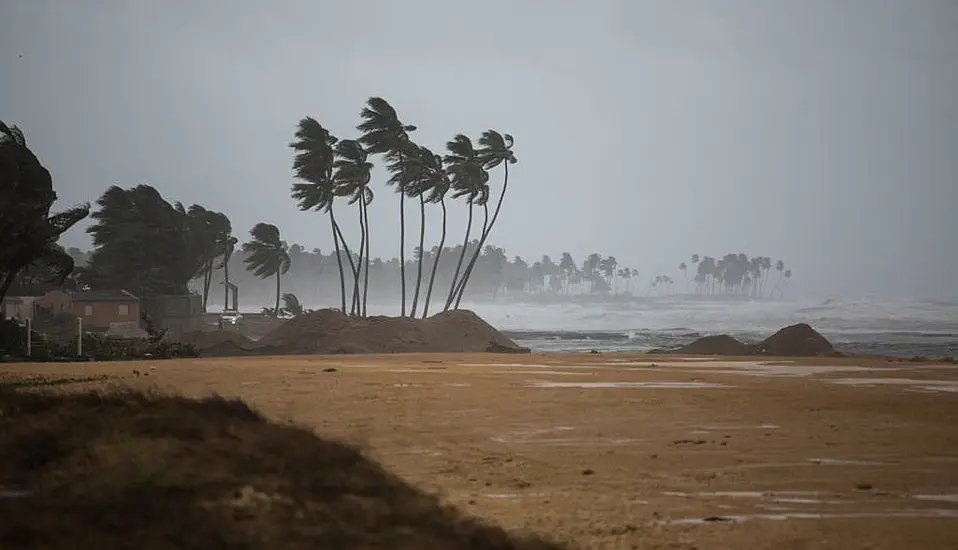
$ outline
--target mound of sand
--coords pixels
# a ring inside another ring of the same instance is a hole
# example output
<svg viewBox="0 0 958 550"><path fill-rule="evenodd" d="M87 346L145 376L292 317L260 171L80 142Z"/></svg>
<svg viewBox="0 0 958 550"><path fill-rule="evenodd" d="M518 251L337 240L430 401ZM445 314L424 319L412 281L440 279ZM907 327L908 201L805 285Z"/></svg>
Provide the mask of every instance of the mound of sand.
<svg viewBox="0 0 958 550"><path fill-rule="evenodd" d="M750 351L748 345L739 341L728 335L722 334L702 337L689 344L678 349L675 353L699 355L722 355L737 356L748 355Z"/></svg>
<svg viewBox="0 0 958 550"><path fill-rule="evenodd" d="M198 330L184 333L175 337L177 342L191 344L197 347L204 356L226 356L242 354L254 346L255 342L238 332L227 330Z"/></svg>
<svg viewBox="0 0 958 550"><path fill-rule="evenodd" d="M269 422L242 402L213 398L198 400L136 393L100 394L88 393L54 394L0 391L0 526L0 548L35 549L113 548L134 550L236 548L386 548L402 550L558 550L562 547L539 539L518 537L470 517L409 485L347 444L322 439L307 429Z"/></svg>
<svg viewBox="0 0 958 550"><path fill-rule="evenodd" d="M522 348L470 311L463 310L443 312L424 320L401 317L370 317L365 319L350 317L337 310L326 309L306 314L288 321L259 340L253 348L257 353L283 354L393 353L426 352L529 352L527 348Z"/></svg>
<svg viewBox="0 0 958 550"><path fill-rule="evenodd" d="M823 336L807 324L802 323L783 328L757 345L758 353L777 356L826 356L835 352L831 343Z"/></svg>

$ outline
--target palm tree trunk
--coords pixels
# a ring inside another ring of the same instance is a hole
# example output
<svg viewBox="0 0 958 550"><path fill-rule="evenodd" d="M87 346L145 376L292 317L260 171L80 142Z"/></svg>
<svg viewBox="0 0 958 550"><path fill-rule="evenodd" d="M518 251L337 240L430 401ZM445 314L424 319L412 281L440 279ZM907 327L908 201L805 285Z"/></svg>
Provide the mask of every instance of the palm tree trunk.
<svg viewBox="0 0 958 550"><path fill-rule="evenodd" d="M281 270L278 269L276 275L276 298L274 312L273 310L274 317L278 317L279 313L281 292Z"/></svg>
<svg viewBox="0 0 958 550"><path fill-rule="evenodd" d="M429 305L437 271L441 257L446 237L446 221L447 213L444 198L439 201L442 209L442 231L437 253L432 268L429 283L426 294L422 318L427 318L428 314Z"/></svg>
<svg viewBox="0 0 958 550"><path fill-rule="evenodd" d="M361 244L357 261L358 269L354 275L354 281L353 300L351 310L354 315L361 315L360 276L362 271L366 240L366 232L365 221L363 215L362 204L361 202L358 209L361 234Z"/></svg>
<svg viewBox="0 0 958 550"><path fill-rule="evenodd" d="M369 261L370 257L369 248L369 232L368 203L363 195L362 200L362 210L365 221L366 232L365 233L365 263L363 271L363 276L364 280L363 284L362 301L362 317L367 317L367 311L368 286L369 278Z"/></svg>
<svg viewBox="0 0 958 550"><path fill-rule="evenodd" d="M468 244L473 218L473 205L471 201L467 204L469 204L467 227L463 244L452 281L450 290L444 307L444 311L448 310L455 298L455 293L460 272Z"/></svg>
<svg viewBox="0 0 958 550"><path fill-rule="evenodd" d="M229 256L225 257L224 258L223 266L224 270L224 312L228 309L229 303L229 289L230 285L229 274Z"/></svg>
<svg viewBox="0 0 958 550"><path fill-rule="evenodd" d="M425 200L423 194L419 194L421 222L419 244L419 248L420 252L417 269L417 279L411 309L410 316L415 318L416 314L422 279L423 263L425 255L424 247L425 225Z"/></svg>
<svg viewBox="0 0 958 550"><path fill-rule="evenodd" d="M404 243L405 227L404 204L404 190L400 189L400 260L401 298L401 316L406 317L406 288L405 265L405 250ZM400 159L400 167L402 161Z"/></svg>
<svg viewBox="0 0 958 550"><path fill-rule="evenodd" d="M335 220L331 207L329 210L329 216L331 224L331 230L333 234L335 255L338 267L341 292L341 311L345 314L346 306L346 289L345 284L344 269L340 252L339 237Z"/></svg>
<svg viewBox="0 0 958 550"><path fill-rule="evenodd" d="M503 163L504 171L504 183L492 218L487 227L486 226L480 238L479 247L480 251L487 240L489 234L497 219L507 190L509 176L508 169L508 162ZM471 274L471 272L478 254L473 259L468 268L464 277L456 304L456 309L458 309L458 305L461 300L466 285Z"/></svg>
<svg viewBox="0 0 958 550"><path fill-rule="evenodd" d="M484 212L483 228L475 251L467 266L462 278L457 289L457 294L454 309L458 310L466 286L476 263L482 251L483 244L491 226L489 222L488 209L488 203L483 204Z"/></svg>
<svg viewBox="0 0 958 550"><path fill-rule="evenodd" d="M352 254L340 229L338 223L334 222L334 227L337 234L350 267L353 277L358 277L357 267L353 261ZM345 308L343 310L344 315L346 313Z"/></svg>

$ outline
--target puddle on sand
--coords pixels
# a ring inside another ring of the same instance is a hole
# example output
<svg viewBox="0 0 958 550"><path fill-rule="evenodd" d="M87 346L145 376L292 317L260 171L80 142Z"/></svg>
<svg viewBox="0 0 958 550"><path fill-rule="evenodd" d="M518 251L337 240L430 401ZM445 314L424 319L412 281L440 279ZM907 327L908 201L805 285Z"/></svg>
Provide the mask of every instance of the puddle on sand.
<svg viewBox="0 0 958 550"><path fill-rule="evenodd" d="M958 392L958 381L952 380L927 380L904 378L843 378L829 381L831 384L859 386L898 385L913 386L913 388L931 392Z"/></svg>
<svg viewBox="0 0 958 550"><path fill-rule="evenodd" d="M700 370L688 371L703 374L735 374L757 376L808 376L839 372L852 372L873 371L880 370L876 368L850 365L810 365L771 363L767 362L722 362L716 361L699 365L696 367L707 367Z"/></svg>
<svg viewBox="0 0 958 550"><path fill-rule="evenodd" d="M773 424L763 424L759 425L749 425L727 426L702 426L696 427L697 430L714 431L746 430L759 430L780 429L780 426Z"/></svg>
<svg viewBox="0 0 958 550"><path fill-rule="evenodd" d="M889 464L884 462L850 459L820 458L809 458L808 461L815 464L826 465L860 465L864 466L873 465L885 465Z"/></svg>
<svg viewBox="0 0 958 550"><path fill-rule="evenodd" d="M566 376L593 376L595 373L581 371L577 372L546 370L539 370L535 372L539 374L565 375ZM524 375L528 373L518 370L501 370L499 371L489 371L494 374L520 374Z"/></svg>
<svg viewBox="0 0 958 550"><path fill-rule="evenodd" d="M912 510L894 510L879 512L841 513L825 513L787 512L771 514L719 515L706 518L682 518L663 520L657 523L679 525L717 523L740 522L751 520L773 520L778 521L808 519L875 519L898 518L958 518L958 509L914 509Z"/></svg>
<svg viewBox="0 0 958 550"><path fill-rule="evenodd" d="M666 381L658 382L569 382L543 381L532 381L529 385L533 387L544 388L576 388L591 389L614 388L639 388L662 389L685 389L708 388L715 388L730 387L723 384L704 382L670 382Z"/></svg>
<svg viewBox="0 0 958 550"><path fill-rule="evenodd" d="M492 368L499 367L514 367L537 368L555 368L556 365L538 364L507 363L460 363L459 366L468 367L488 367Z"/></svg>
<svg viewBox="0 0 958 550"><path fill-rule="evenodd" d="M958 493L953 494L918 494L912 495L912 499L913 498L920 500L941 502L958 503Z"/></svg>

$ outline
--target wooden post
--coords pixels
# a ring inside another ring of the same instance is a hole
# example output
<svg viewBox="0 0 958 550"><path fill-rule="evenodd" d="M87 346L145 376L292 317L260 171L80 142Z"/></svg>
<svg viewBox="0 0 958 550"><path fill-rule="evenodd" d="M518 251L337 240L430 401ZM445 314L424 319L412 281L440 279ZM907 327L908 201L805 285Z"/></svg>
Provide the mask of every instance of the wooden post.
<svg viewBox="0 0 958 550"><path fill-rule="evenodd" d="M26 353L27 357L31 357L32 351L32 326L31 319L28 317L26 320Z"/></svg>

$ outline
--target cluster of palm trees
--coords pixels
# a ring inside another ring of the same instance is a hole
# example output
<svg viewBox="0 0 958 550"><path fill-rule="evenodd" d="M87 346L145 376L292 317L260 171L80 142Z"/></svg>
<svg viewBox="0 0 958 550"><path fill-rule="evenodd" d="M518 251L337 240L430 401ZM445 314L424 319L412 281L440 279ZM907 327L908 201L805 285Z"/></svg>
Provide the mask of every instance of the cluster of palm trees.
<svg viewBox="0 0 958 550"><path fill-rule="evenodd" d="M718 259L709 256L691 255L690 262L696 268L693 279L697 293L712 295L718 294L746 296L760 298L773 296L778 292L780 296L784 291L784 287L793 275L791 269L787 269L783 261L779 260L774 263L770 257L764 256L749 257L743 253L729 253ZM772 287L768 288L770 276L773 266L778 275L777 279ZM680 270L687 274L688 266L683 261L679 266Z"/></svg>
<svg viewBox="0 0 958 550"><path fill-rule="evenodd" d="M442 156L415 142L411 135L417 128L401 121L395 109L381 97L371 97L361 112L360 135L354 139L338 139L315 118L307 117L300 120L291 146L295 151L293 170L299 181L292 186L291 195L301 210L322 211L328 216L339 274L341 309L360 316L367 316L370 264L370 224L368 206L375 196L371 185L372 159L376 155L383 159L389 176L386 183L397 193L400 220L399 259L402 316L427 317L436 277L436 260L423 296L423 253L416 262L416 280L409 309L407 304L405 200L418 201L420 214L419 251L424 250L426 206L439 204L442 216L442 235L437 250L444 250L447 228L446 195L465 201L468 216L462 250L442 309L458 308L483 246L497 220L508 185L508 167L517 161L512 151L513 137L493 130L485 131L478 140L478 147L465 135L459 134L446 144L446 154ZM351 248L344 237L334 210L335 199L343 199L357 210L360 233L360 244ZM490 196L489 171L501 165L504 173L502 187L491 218L488 203ZM465 251L472 232L476 208L481 208L483 219L475 252L466 262ZM351 279L351 293L347 288L347 273Z"/></svg>

